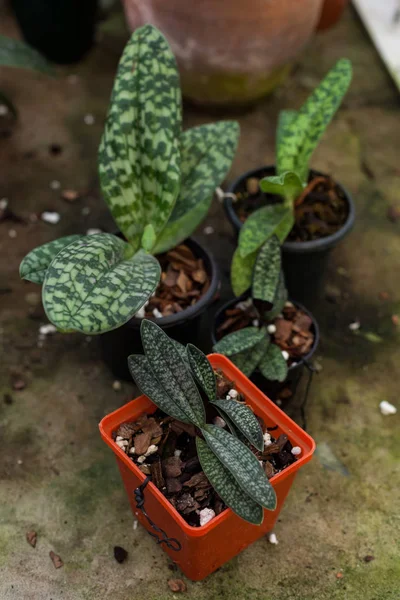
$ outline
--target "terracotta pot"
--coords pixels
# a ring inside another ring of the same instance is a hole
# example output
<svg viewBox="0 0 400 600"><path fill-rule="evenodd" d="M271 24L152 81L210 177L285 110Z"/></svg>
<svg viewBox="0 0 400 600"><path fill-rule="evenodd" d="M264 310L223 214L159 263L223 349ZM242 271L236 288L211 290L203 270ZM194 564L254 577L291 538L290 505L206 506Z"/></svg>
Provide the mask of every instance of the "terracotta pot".
<svg viewBox="0 0 400 600"><path fill-rule="evenodd" d="M322 31L330 28L334 26L340 19L344 10L348 3L348 0L325 0L323 4L322 10L319 21L317 26L317 30Z"/></svg>
<svg viewBox="0 0 400 600"><path fill-rule="evenodd" d="M133 30L146 23L154 24L165 34L177 59L182 79L182 89L185 96L195 102L203 104L238 104L251 102L271 92L284 78L289 71L291 65L316 28L323 0L262 0L202 0L196 3L185 0L123 0L128 26Z"/></svg>
<svg viewBox="0 0 400 600"><path fill-rule="evenodd" d="M275 511L264 511L264 520L261 526L253 525L238 517L231 509L227 509L202 527L191 527L180 515L156 486L150 482L144 490L144 508L148 516L144 515L137 505L135 491L147 478L113 440L112 434L123 422L137 420L142 414L155 412L156 406L145 396L141 396L103 418L99 426L102 438L115 454L128 497L134 514L151 535L155 537L173 561L177 564L187 577L193 580L200 580L204 578L273 528L299 468L310 460L315 449L315 444L312 438L274 404L224 356L218 354L208 355L213 368L221 368L224 374L235 383L238 390L245 395L246 401L263 420L268 427L278 426L273 435L277 437L283 433L287 435L293 446L299 446L302 451L299 459L287 468L270 479L277 496L277 507ZM149 519L168 536L171 547L163 541L160 529L156 530L151 526Z"/></svg>

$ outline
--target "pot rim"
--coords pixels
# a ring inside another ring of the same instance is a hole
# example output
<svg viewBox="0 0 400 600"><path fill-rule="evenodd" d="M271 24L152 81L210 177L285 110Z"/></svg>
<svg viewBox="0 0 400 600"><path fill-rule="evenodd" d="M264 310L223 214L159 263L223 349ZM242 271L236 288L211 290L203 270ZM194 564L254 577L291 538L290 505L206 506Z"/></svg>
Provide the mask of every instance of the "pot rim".
<svg viewBox="0 0 400 600"><path fill-rule="evenodd" d="M318 347L320 339L320 332L318 323L313 314L304 305L297 301L290 298L287 300L289 301L308 315L312 320L314 331L314 339L313 344L308 353L300 358L296 363L289 366L288 372L292 372L311 359ZM241 296L230 300L222 305L215 314L211 331L212 345L217 344L216 331L216 324L218 319L223 312L232 305L248 298L250 294L246 293ZM258 367L254 372L259 372Z"/></svg>
<svg viewBox="0 0 400 600"><path fill-rule="evenodd" d="M352 229L355 221L355 207L353 199L351 195L343 185L335 180L336 185L341 189L348 206L348 216L341 228L334 233L328 236L314 240L302 242L285 241L282 245L282 249L284 253L291 253L302 254L323 251L333 247ZM246 179L250 177L256 177L260 172L271 171L271 175L275 173L275 165L268 165L252 169L244 173L232 182L227 191L229 193L234 193L238 186ZM224 208L228 218L238 233L243 224L238 217L234 209L232 199L224 197ZM314 169L310 169L310 173L321 176L328 176L327 174Z"/></svg>
<svg viewBox="0 0 400 600"><path fill-rule="evenodd" d="M316 444L312 437L308 434L262 392L226 357L220 354L209 354L208 357L213 367L222 369L227 376L234 381L239 390L254 409L267 423L272 422L280 428L294 444L302 449L301 456L287 468L273 476L270 480L272 485L277 484L311 460ZM103 440L123 463L143 483L147 476L134 464L112 438L112 433L117 427L131 418L137 405L140 412L136 411L135 418L137 418L146 411L155 412L156 407L148 397L143 394L104 417L99 424L100 433ZM205 525L198 527L190 526L155 485L150 480L148 486L155 497L164 507L183 531L191 537L201 537L207 534L225 520L234 512L228 507Z"/></svg>
<svg viewBox="0 0 400 600"><path fill-rule="evenodd" d="M193 251L197 258L203 258L205 265L204 265L210 279L210 284L208 289L195 304L184 309L180 312L162 318L154 319L155 323L164 329L177 325L186 320L190 320L196 317L202 312L211 304L218 289L219 283L219 273L217 264L211 252L200 243L197 239L190 236L177 245L185 244ZM139 329L143 318L132 317L125 325L134 329Z"/></svg>

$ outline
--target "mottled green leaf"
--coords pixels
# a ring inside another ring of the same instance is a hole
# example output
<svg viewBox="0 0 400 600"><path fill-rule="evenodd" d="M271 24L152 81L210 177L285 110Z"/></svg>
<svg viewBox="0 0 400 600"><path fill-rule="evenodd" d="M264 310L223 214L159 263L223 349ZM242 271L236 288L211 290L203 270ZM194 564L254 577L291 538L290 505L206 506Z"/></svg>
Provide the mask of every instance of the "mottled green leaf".
<svg viewBox="0 0 400 600"><path fill-rule="evenodd" d="M163 388L170 397L191 420L197 427L202 427L205 422L205 412L203 402L189 369L180 353L164 331L152 321L144 319L141 324L141 338L146 357L152 369Z"/></svg>
<svg viewBox="0 0 400 600"><path fill-rule="evenodd" d="M42 293L44 307L48 318L62 331L78 331L90 334L102 333L119 327L129 320L143 305L156 288L160 277L160 265L155 258L141 251L127 259L130 249L129 245L121 239L111 234L101 233L82 238L63 248L52 261L46 273Z"/></svg>
<svg viewBox="0 0 400 600"><path fill-rule="evenodd" d="M275 295L273 301L273 306L271 310L263 314L263 318L264 322L268 322L273 320L277 315L281 313L284 306L288 298L287 290L285 284L283 269L280 272L278 284L275 291Z"/></svg>
<svg viewBox="0 0 400 600"><path fill-rule="evenodd" d="M153 401L162 411L180 421L191 423L191 419L173 399L169 396L161 385L151 367L146 357L142 355L132 355L128 357L128 366L131 374L140 391Z"/></svg>
<svg viewBox="0 0 400 600"><path fill-rule="evenodd" d="M231 333L225 336L212 347L214 351L225 355L230 356L251 348L257 344L266 334L265 329L260 329L250 326Z"/></svg>
<svg viewBox="0 0 400 600"><path fill-rule="evenodd" d="M157 235L161 232L171 213L179 190L180 170L181 97L176 62L169 46L162 34L150 25L145 25L134 32L122 55L114 85L109 112L99 152L99 169L102 191L116 223L125 236L135 247L139 245L145 226L151 223Z"/></svg>
<svg viewBox="0 0 400 600"><path fill-rule="evenodd" d="M231 266L231 285L235 296L239 296L248 290L252 283L253 271L257 253L256 251L248 255L244 258L241 256L239 248L236 249L233 255Z"/></svg>
<svg viewBox="0 0 400 600"><path fill-rule="evenodd" d="M265 193L281 196L292 203L301 193L303 189L303 185L298 175L295 172L287 171L280 175L264 177L260 182L260 188Z"/></svg>
<svg viewBox="0 0 400 600"><path fill-rule="evenodd" d="M265 337L253 347L245 351L229 357L232 362L249 378L253 373L259 364L267 350L270 343L270 338L267 334Z"/></svg>
<svg viewBox="0 0 400 600"><path fill-rule="evenodd" d="M239 252L243 258L247 257L259 249L276 231L283 221L287 220L288 208L282 204L266 205L255 211L248 217L240 231L239 238Z"/></svg>
<svg viewBox="0 0 400 600"><path fill-rule="evenodd" d="M261 300L272 305L278 284L281 270L281 252L279 240L274 234L261 248L257 255L253 273L252 295L253 299Z"/></svg>
<svg viewBox="0 0 400 600"><path fill-rule="evenodd" d="M75 235L66 236L39 246L27 254L21 262L19 271L21 278L35 283L42 284L44 280L47 269L54 258L64 247L84 237L77 234Z"/></svg>
<svg viewBox="0 0 400 600"><path fill-rule="evenodd" d="M256 447L258 450L263 451L264 446L262 429L256 417L250 408L245 404L232 400L221 399L212 402L218 409L222 410L252 445Z"/></svg>
<svg viewBox="0 0 400 600"><path fill-rule="evenodd" d="M241 488L256 502L267 509L272 510L276 509L276 496L273 488L265 474L261 465L256 457L250 449L238 439L223 429L212 425L208 425L201 430L208 446L223 464L231 473Z"/></svg>
<svg viewBox="0 0 400 600"><path fill-rule="evenodd" d="M217 396L216 377L213 369L205 354L195 346L191 344L187 344L187 354L191 370L194 376L210 400L214 400Z"/></svg>
<svg viewBox="0 0 400 600"><path fill-rule="evenodd" d="M149 224L147 224L144 229L141 242L142 247L145 251L150 252L153 248L156 241L156 236L153 225Z"/></svg>
<svg viewBox="0 0 400 600"><path fill-rule="evenodd" d="M281 160L281 153L284 152L285 137L291 123L293 122L297 115L297 111L293 110L283 110L279 112L278 121L276 133L276 172L279 176L283 172L280 166Z"/></svg>
<svg viewBox="0 0 400 600"><path fill-rule="evenodd" d="M17 67L29 69L41 72L48 75L53 75L53 69L46 59L37 51L27 44L19 40L0 35L0 65L2 66Z"/></svg>
<svg viewBox="0 0 400 600"><path fill-rule="evenodd" d="M196 438L196 444L197 452L201 466L208 480L224 502L228 506L239 516L245 520L256 525L260 525L263 520L263 508L256 502L240 487L231 473L208 447L206 443L199 438Z"/></svg>
<svg viewBox="0 0 400 600"><path fill-rule="evenodd" d="M287 363L283 356L280 348L275 343L271 343L261 360L258 366L263 376L268 380L272 381L276 380L282 382L286 379L288 370Z"/></svg>
<svg viewBox="0 0 400 600"><path fill-rule="evenodd" d="M177 245L190 236L206 215L209 209L215 189L224 179L231 165L236 150L239 134L239 124L233 121L223 121L215 123L206 124L188 130L183 133L181 139L181 182L180 193L177 200L170 218L157 243L156 249L157 253L163 252Z"/></svg>
<svg viewBox="0 0 400 600"><path fill-rule="evenodd" d="M292 171L296 172L302 181L306 183L308 176L308 166L310 159L324 132L338 108L350 84L352 73L351 62L347 59L341 59L336 64L313 92L298 112L297 116L287 125L278 154L279 172Z"/></svg>

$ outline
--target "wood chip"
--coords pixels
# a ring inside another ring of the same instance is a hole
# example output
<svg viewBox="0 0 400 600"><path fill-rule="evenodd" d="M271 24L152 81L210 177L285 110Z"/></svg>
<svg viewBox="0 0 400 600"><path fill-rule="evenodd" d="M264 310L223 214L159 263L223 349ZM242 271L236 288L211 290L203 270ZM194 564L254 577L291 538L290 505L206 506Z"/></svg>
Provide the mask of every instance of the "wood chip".
<svg viewBox="0 0 400 600"><path fill-rule="evenodd" d="M152 481L156 487L160 490L162 490L165 486L165 481L162 472L161 460L159 458L158 460L152 463L151 466L151 471Z"/></svg>
<svg viewBox="0 0 400 600"><path fill-rule="evenodd" d="M279 343L288 341L291 335L292 331L292 322L282 318L277 318L274 322L276 327L276 331L274 335L275 338Z"/></svg>
<svg viewBox="0 0 400 600"><path fill-rule="evenodd" d="M116 435L122 437L123 439L130 440L134 433L138 430L138 426L136 424L132 423L124 423L119 426L119 427L116 433Z"/></svg>
<svg viewBox="0 0 400 600"><path fill-rule="evenodd" d="M146 431L136 435L134 438L133 444L135 448L135 454L139 456L145 454L148 449L150 445L152 435L150 431Z"/></svg>
<svg viewBox="0 0 400 600"><path fill-rule="evenodd" d="M170 425L170 429L174 432L179 435L184 432L188 434L189 436L194 437L196 434L196 430L194 425L181 422L181 421L174 420Z"/></svg>
<svg viewBox="0 0 400 600"><path fill-rule="evenodd" d="M182 489L182 485L178 479L176 478L167 478L166 480L166 484L167 492L170 494L175 494L179 493Z"/></svg>
<svg viewBox="0 0 400 600"><path fill-rule="evenodd" d="M176 506L178 511L184 514L189 514L194 511L200 508L199 503L195 500L191 494L185 493L176 500Z"/></svg>
<svg viewBox="0 0 400 600"><path fill-rule="evenodd" d="M183 270L181 270L177 279L177 285L184 294L186 294L189 290L190 292L189 284L190 280Z"/></svg>
<svg viewBox="0 0 400 600"><path fill-rule="evenodd" d="M34 548L35 548L37 541L37 533L34 531L28 531L26 534L26 539L30 545Z"/></svg>
<svg viewBox="0 0 400 600"><path fill-rule="evenodd" d="M265 474L267 475L268 479L269 479L275 474L275 470L271 462L267 461L266 460L264 467Z"/></svg>
<svg viewBox="0 0 400 600"><path fill-rule="evenodd" d="M172 456L164 460L162 463L163 470L166 478L175 478L180 476L182 472L183 468L183 463L180 458L176 456Z"/></svg>
<svg viewBox="0 0 400 600"><path fill-rule="evenodd" d="M199 472L201 473L197 473L192 476L189 480L184 483L184 486L190 488L194 487L198 489L205 488L211 488L211 485L209 481L203 471Z"/></svg>
<svg viewBox="0 0 400 600"><path fill-rule="evenodd" d="M55 568L57 569L63 566L64 564L60 556L56 554L52 551L50 551L49 555L52 561Z"/></svg>
<svg viewBox="0 0 400 600"><path fill-rule="evenodd" d="M171 591L175 593L182 593L187 591L187 587L184 581L180 579L172 579L168 580L168 585Z"/></svg>
<svg viewBox="0 0 400 600"><path fill-rule="evenodd" d="M205 270L203 269L198 269L198 270L192 272L192 278L196 281L202 284L206 282L207 278L207 274Z"/></svg>

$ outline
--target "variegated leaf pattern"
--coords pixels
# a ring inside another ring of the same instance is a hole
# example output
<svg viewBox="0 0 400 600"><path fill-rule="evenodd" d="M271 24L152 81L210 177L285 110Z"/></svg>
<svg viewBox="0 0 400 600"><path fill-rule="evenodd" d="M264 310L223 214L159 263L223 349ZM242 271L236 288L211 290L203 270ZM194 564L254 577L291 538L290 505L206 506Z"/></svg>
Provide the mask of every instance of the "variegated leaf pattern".
<svg viewBox="0 0 400 600"><path fill-rule="evenodd" d="M210 400L215 400L217 396L216 376L210 363L205 354L195 346L191 344L187 344L187 354L191 371L209 399Z"/></svg>
<svg viewBox="0 0 400 600"><path fill-rule="evenodd" d="M215 123L201 125L185 131L181 138L181 183L179 195L170 218L159 239L156 248L156 252L163 252L177 245L190 236L206 215L209 209L215 189L224 179L231 165L237 146L239 134L239 126L237 122L231 121L222 121Z"/></svg>
<svg viewBox="0 0 400 600"><path fill-rule="evenodd" d="M207 425L202 431L205 440L208 446L214 453L222 463L231 473L241 488L245 492L256 502L265 508L273 511L276 507L276 497L275 492L264 472L258 460L251 450L237 438L233 436L223 429L212 425Z"/></svg>
<svg viewBox="0 0 400 600"><path fill-rule="evenodd" d="M301 193L303 189L303 186L302 182L296 173L287 171L280 175L274 176L270 176L263 178L260 182L260 188L265 193L282 196L284 198L290 203L288 208L291 208L291 204Z"/></svg>
<svg viewBox="0 0 400 600"><path fill-rule="evenodd" d="M21 278L35 283L42 284L44 280L47 269L54 258L64 247L84 237L77 234L75 235L66 236L42 245L28 253L21 262L19 271Z"/></svg>
<svg viewBox="0 0 400 600"><path fill-rule="evenodd" d="M17 67L34 70L49 75L53 75L54 73L50 64L37 50L25 43L19 40L0 35L0 65L2 66Z"/></svg>
<svg viewBox="0 0 400 600"><path fill-rule="evenodd" d="M274 234L283 221L287 220L288 208L281 204L275 204L262 207L253 212L246 220L240 231L238 248L241 255L244 258L256 251Z"/></svg>
<svg viewBox="0 0 400 600"><path fill-rule="evenodd" d="M187 423L191 423L191 419L173 399L169 396L161 385L151 367L146 357L142 355L132 355L128 357L128 367L133 378L140 391L153 401L162 411L180 421Z"/></svg>
<svg viewBox="0 0 400 600"><path fill-rule="evenodd" d="M265 329L260 329L250 326L231 333L225 336L215 344L212 349L216 352L223 354L227 356L231 356L243 351L251 348L257 344L266 334Z"/></svg>
<svg viewBox="0 0 400 600"><path fill-rule="evenodd" d="M235 296L240 296L249 289L252 283L253 271L257 254L257 250L243 258L238 247L237 247L233 255L231 266L231 285Z"/></svg>
<svg viewBox="0 0 400 600"><path fill-rule="evenodd" d="M266 352L270 343L270 338L267 334L263 339L250 349L245 351L229 357L232 362L247 376L250 377L253 373L259 364L262 358Z"/></svg>
<svg viewBox="0 0 400 600"><path fill-rule="evenodd" d="M256 525L260 525L263 520L263 508L256 502L240 487L231 473L208 447L206 443L199 438L196 438L196 445L198 457L202 468L208 480L224 502L228 506L239 516L245 520Z"/></svg>
<svg viewBox="0 0 400 600"><path fill-rule="evenodd" d="M279 276L278 284L275 291L275 295L273 301L273 305L272 309L263 315L264 322L272 321L275 317L281 313L284 306L288 298L287 290L285 284L283 270L281 269Z"/></svg>
<svg viewBox="0 0 400 600"><path fill-rule="evenodd" d="M288 371L287 363L284 357L283 357L281 349L275 344L271 342L266 352L260 361L259 368L262 374L267 380L283 382L286 379Z"/></svg>
<svg viewBox="0 0 400 600"><path fill-rule="evenodd" d="M348 59L340 59L312 93L285 130L280 148L278 161L280 172L295 171L303 182L307 182L308 174L308 165L311 157L319 141L338 108L350 84L352 76L352 65Z"/></svg>
<svg viewBox="0 0 400 600"><path fill-rule="evenodd" d="M234 400L220 399L212 402L218 409L222 410L252 445L256 447L258 450L263 451L264 446L263 437L263 433L259 422L249 406Z"/></svg>
<svg viewBox="0 0 400 600"><path fill-rule="evenodd" d="M276 133L276 171L277 175L281 175L283 171L281 167L281 154L285 152L285 137L289 128L290 124L293 122L297 115L297 111L293 110L283 110L279 112L278 121Z"/></svg>
<svg viewBox="0 0 400 600"><path fill-rule="evenodd" d="M126 259L131 249L127 243L114 235L102 233L84 237L63 248L56 256L47 270L42 291L43 305L49 320L61 330L82 332L88 334L96 334L111 330L124 324L139 310L154 291L160 279L160 265L155 258L141 251Z"/></svg>
<svg viewBox="0 0 400 600"><path fill-rule="evenodd" d="M281 272L281 252L279 240L274 234L261 248L257 255L254 268L253 275L252 295L253 299L260 300L268 303L272 307Z"/></svg>
<svg viewBox="0 0 400 600"><path fill-rule="evenodd" d="M205 420L205 412L202 399L188 367L180 353L164 331L152 321L144 319L141 324L141 338L146 357L152 369L163 388L170 397L191 420L198 427L204 426Z"/></svg>
<svg viewBox="0 0 400 600"><path fill-rule="evenodd" d="M163 35L153 26L145 25L134 32L123 53L118 70L111 99L111 104L99 152L99 169L102 191L116 223L127 239L138 247L145 226L151 223L157 235L161 232L171 213L179 190L180 170L181 98L178 72L175 59L170 48Z"/></svg>

